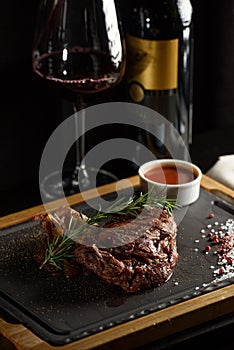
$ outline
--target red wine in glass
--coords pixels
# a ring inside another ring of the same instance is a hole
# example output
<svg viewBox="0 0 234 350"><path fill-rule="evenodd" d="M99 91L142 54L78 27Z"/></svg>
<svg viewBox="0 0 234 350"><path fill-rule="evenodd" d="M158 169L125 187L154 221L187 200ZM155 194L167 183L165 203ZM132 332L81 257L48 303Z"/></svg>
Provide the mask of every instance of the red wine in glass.
<svg viewBox="0 0 234 350"><path fill-rule="evenodd" d="M61 96L72 100L76 99L77 93L86 94L105 90L110 88L118 82L121 71L120 72L121 67L116 71L113 70L111 65L110 58L107 53L88 49L80 49L77 47L70 49L64 49L63 52L55 52L51 54L47 54L42 57L34 58L34 71L43 78L48 80L51 85L60 92ZM65 56L69 56L69 60L65 62L61 59Z"/></svg>
<svg viewBox="0 0 234 350"><path fill-rule="evenodd" d="M125 44L123 36L121 20L116 1L112 0L88 0L84 1L70 0L51 1L45 0L40 3L33 47L33 71L47 82L58 95L72 102L74 112L82 110L80 126L85 131L85 106L84 97L91 99L93 94L112 88L122 80L125 70ZM80 165L85 155L84 142L84 135L76 142L76 165L71 174L66 174L66 179L58 185L58 174L49 174L43 185L46 189L49 198L56 198L60 196L63 189L66 195L72 194L80 190L80 181L82 181L82 188L86 189L116 180L115 175L103 170L99 171L95 184L90 182L89 172L93 169L86 169L85 164Z"/></svg>

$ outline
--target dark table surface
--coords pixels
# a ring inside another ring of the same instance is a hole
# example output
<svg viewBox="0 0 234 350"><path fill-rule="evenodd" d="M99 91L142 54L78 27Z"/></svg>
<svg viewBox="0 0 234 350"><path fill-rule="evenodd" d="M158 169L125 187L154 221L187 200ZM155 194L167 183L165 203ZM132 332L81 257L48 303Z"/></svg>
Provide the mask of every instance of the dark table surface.
<svg viewBox="0 0 234 350"><path fill-rule="evenodd" d="M186 331L179 333L175 336L169 337L160 341L154 342L144 346L140 347L135 350L183 350L191 348L196 349L208 347L210 349L234 350L233 329L234 331L234 313L229 315L204 324L198 327L195 327Z"/></svg>

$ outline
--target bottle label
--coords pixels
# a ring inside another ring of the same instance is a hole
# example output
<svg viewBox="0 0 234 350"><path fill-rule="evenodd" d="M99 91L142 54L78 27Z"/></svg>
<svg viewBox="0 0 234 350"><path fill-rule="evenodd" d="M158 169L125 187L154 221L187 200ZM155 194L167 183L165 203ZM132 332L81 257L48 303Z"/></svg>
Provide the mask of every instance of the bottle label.
<svg viewBox="0 0 234 350"><path fill-rule="evenodd" d="M178 53L179 41L178 39L164 40L151 40L141 39L127 34L128 56L127 78L128 82L132 84L130 88L130 95L132 96L133 100L137 102L142 100L144 96L144 92L140 86L140 85L146 90L165 90L176 89L178 85Z"/></svg>

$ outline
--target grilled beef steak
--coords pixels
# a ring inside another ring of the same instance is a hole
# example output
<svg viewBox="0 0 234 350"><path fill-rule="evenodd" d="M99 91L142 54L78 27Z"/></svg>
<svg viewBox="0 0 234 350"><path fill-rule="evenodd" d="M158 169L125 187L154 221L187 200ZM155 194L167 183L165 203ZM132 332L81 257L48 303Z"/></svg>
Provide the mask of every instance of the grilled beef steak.
<svg viewBox="0 0 234 350"><path fill-rule="evenodd" d="M79 235L77 242L74 247L76 262L81 265L88 272L93 272L105 281L119 286L127 292L135 292L143 289L160 285L167 281L171 276L174 268L178 260L178 256L176 240L177 234L177 227L173 216L169 216L166 210L161 210L149 207L140 213L137 218L127 217L116 217L116 220L104 224L100 230L96 229L93 233L91 229ZM45 215L42 219L42 224L48 232L49 236L56 234L64 228L68 216L75 215L79 218L79 214L70 208L65 208L60 210L56 217L62 219L60 224L51 222L51 217Z"/></svg>

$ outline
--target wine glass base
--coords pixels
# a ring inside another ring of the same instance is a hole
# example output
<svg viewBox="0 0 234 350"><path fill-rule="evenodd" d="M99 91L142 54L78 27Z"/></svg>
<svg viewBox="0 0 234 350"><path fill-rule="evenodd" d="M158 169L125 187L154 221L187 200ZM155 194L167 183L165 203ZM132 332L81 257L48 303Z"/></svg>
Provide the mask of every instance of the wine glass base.
<svg viewBox="0 0 234 350"><path fill-rule="evenodd" d="M118 177L110 172L103 169L99 169L98 171L94 168L88 168L86 171L88 176L79 176L79 184L77 179L74 180L74 171L68 170L63 171L62 176L60 171L55 171L45 177L41 183L40 188L42 198L47 201L52 200L58 199L64 196L68 196L83 191L93 188L101 186L118 180ZM92 173L96 175L94 181L92 176L90 176Z"/></svg>

